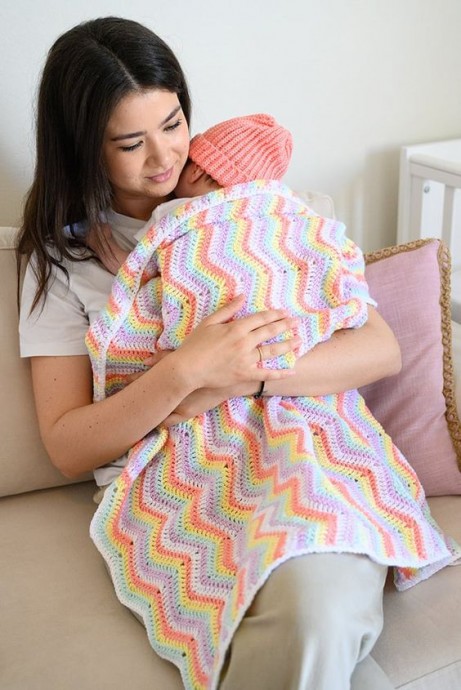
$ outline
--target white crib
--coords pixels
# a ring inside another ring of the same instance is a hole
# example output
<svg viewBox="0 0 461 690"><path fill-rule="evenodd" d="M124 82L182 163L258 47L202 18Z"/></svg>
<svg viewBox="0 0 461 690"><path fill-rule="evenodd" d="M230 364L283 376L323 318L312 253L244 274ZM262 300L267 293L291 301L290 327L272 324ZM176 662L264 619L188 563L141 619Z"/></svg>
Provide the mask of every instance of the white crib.
<svg viewBox="0 0 461 690"><path fill-rule="evenodd" d="M440 237L450 248L452 259L452 315L454 320L461 323L461 139L456 139L402 147L400 162L399 205L397 243L403 243L423 237Z"/></svg>

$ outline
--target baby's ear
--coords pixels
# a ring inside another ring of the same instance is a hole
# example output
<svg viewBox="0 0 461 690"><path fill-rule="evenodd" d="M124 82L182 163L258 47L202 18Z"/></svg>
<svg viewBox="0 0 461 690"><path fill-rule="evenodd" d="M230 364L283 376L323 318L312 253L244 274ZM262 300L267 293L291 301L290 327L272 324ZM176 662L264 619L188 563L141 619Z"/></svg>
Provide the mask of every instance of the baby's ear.
<svg viewBox="0 0 461 690"><path fill-rule="evenodd" d="M190 161L187 166L186 174L190 183L194 183L202 177L204 173L204 171L199 165L192 161Z"/></svg>

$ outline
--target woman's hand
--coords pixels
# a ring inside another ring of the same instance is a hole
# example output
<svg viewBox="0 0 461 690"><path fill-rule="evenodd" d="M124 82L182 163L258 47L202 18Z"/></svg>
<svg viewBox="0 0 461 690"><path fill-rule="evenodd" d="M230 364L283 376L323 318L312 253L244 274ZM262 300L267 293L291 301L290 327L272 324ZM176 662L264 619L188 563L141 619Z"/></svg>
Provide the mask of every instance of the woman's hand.
<svg viewBox="0 0 461 690"><path fill-rule="evenodd" d="M242 387L234 387L232 388L204 388L198 389L186 397L166 419L162 422L161 426L167 428L176 424L184 422L212 409L216 407L220 404L233 397L237 397L246 394L244 390L238 390ZM254 384L252 390L255 390Z"/></svg>
<svg viewBox="0 0 461 690"><path fill-rule="evenodd" d="M220 388L201 388L194 391L187 396L166 419L162 422L161 426L167 428L179 423L184 422L210 410L231 398L254 394L259 384L249 381L232 387ZM146 359L143 364L149 367L153 367L158 363L166 356L172 352L172 350L159 350ZM127 377L127 381L133 381L145 374L145 372L141 372Z"/></svg>
<svg viewBox="0 0 461 690"><path fill-rule="evenodd" d="M319 344L296 362L295 377L277 380L273 379L266 385L266 395L298 396L313 396L324 395L362 386L375 380L398 373L401 363L398 344L390 329L376 310L370 307L368 322L360 328L336 332L329 341ZM228 398L252 394L258 389L254 371L251 378L232 387L196 389L183 399L162 424L168 426L184 421L200 414L216 406ZM145 362L151 367L168 353L160 352ZM265 380L269 382L269 376L264 376ZM259 373L268 371L260 368Z"/></svg>
<svg viewBox="0 0 461 690"><path fill-rule="evenodd" d="M289 369L268 369L263 366L264 361L291 352L295 352L301 341L298 337L289 338L281 342L263 343L297 326L298 319L290 317L285 310L267 310L233 320L232 318L242 306L245 298L242 294L203 320L185 340L179 348L169 355L171 367L180 369L180 376L186 378L192 391L202 388L223 388L250 381L275 380L290 377L294 371Z"/></svg>

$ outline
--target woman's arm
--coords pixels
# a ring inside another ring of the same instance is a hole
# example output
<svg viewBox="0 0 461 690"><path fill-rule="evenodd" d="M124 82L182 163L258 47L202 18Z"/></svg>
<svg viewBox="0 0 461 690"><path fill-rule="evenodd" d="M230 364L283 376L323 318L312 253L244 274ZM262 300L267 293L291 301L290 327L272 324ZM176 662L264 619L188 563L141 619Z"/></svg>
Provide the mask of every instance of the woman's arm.
<svg viewBox="0 0 461 690"><path fill-rule="evenodd" d="M229 321L242 305L243 297L236 299L203 321L186 339L181 347L166 356L155 366L116 394L98 403L92 403L92 374L89 358L85 356L32 357L32 375L37 412L42 439L52 461L66 476L73 477L112 461L123 454L140 439L160 423L189 395L198 388L226 388L240 385L243 381L282 378L293 374L284 370L265 370L259 366L258 344L294 326L296 321L280 310L270 310L233 321ZM296 338L278 346L278 354L289 352L300 344Z"/></svg>
<svg viewBox="0 0 461 690"><path fill-rule="evenodd" d="M308 353L297 360L295 368L296 376L285 381L268 381L265 387L267 395L306 395L310 396L330 394L361 387L380 379L397 374L401 368L400 347L391 329L375 309L369 305L367 322L360 328L337 331L329 340L319 344Z"/></svg>
<svg viewBox="0 0 461 690"><path fill-rule="evenodd" d="M285 380L267 380L265 386L265 395L306 396L324 395L360 387L377 380L397 374L401 367L400 348L392 330L373 307L368 307L369 316L365 325L360 328L337 331L329 340L319 344L308 353L298 359L294 370L296 375ZM163 423L168 426L188 419L212 408L230 397L254 394L258 388L258 382L253 380L239 383L227 389L206 389L196 390L184 400Z"/></svg>

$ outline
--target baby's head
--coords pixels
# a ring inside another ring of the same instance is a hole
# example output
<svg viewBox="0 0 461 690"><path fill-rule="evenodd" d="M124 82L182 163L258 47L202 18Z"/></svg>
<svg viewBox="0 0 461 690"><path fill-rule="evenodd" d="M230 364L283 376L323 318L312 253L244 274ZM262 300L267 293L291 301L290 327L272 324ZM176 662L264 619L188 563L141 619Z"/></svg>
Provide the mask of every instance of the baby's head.
<svg viewBox="0 0 461 690"><path fill-rule="evenodd" d="M290 132L277 123L272 116L264 114L256 114L231 119L215 125L203 133L195 136L190 142L189 159L181 175L175 191L176 197L189 197L204 194L221 187L262 179L280 180L286 172L291 158L292 148L292 137Z"/></svg>

